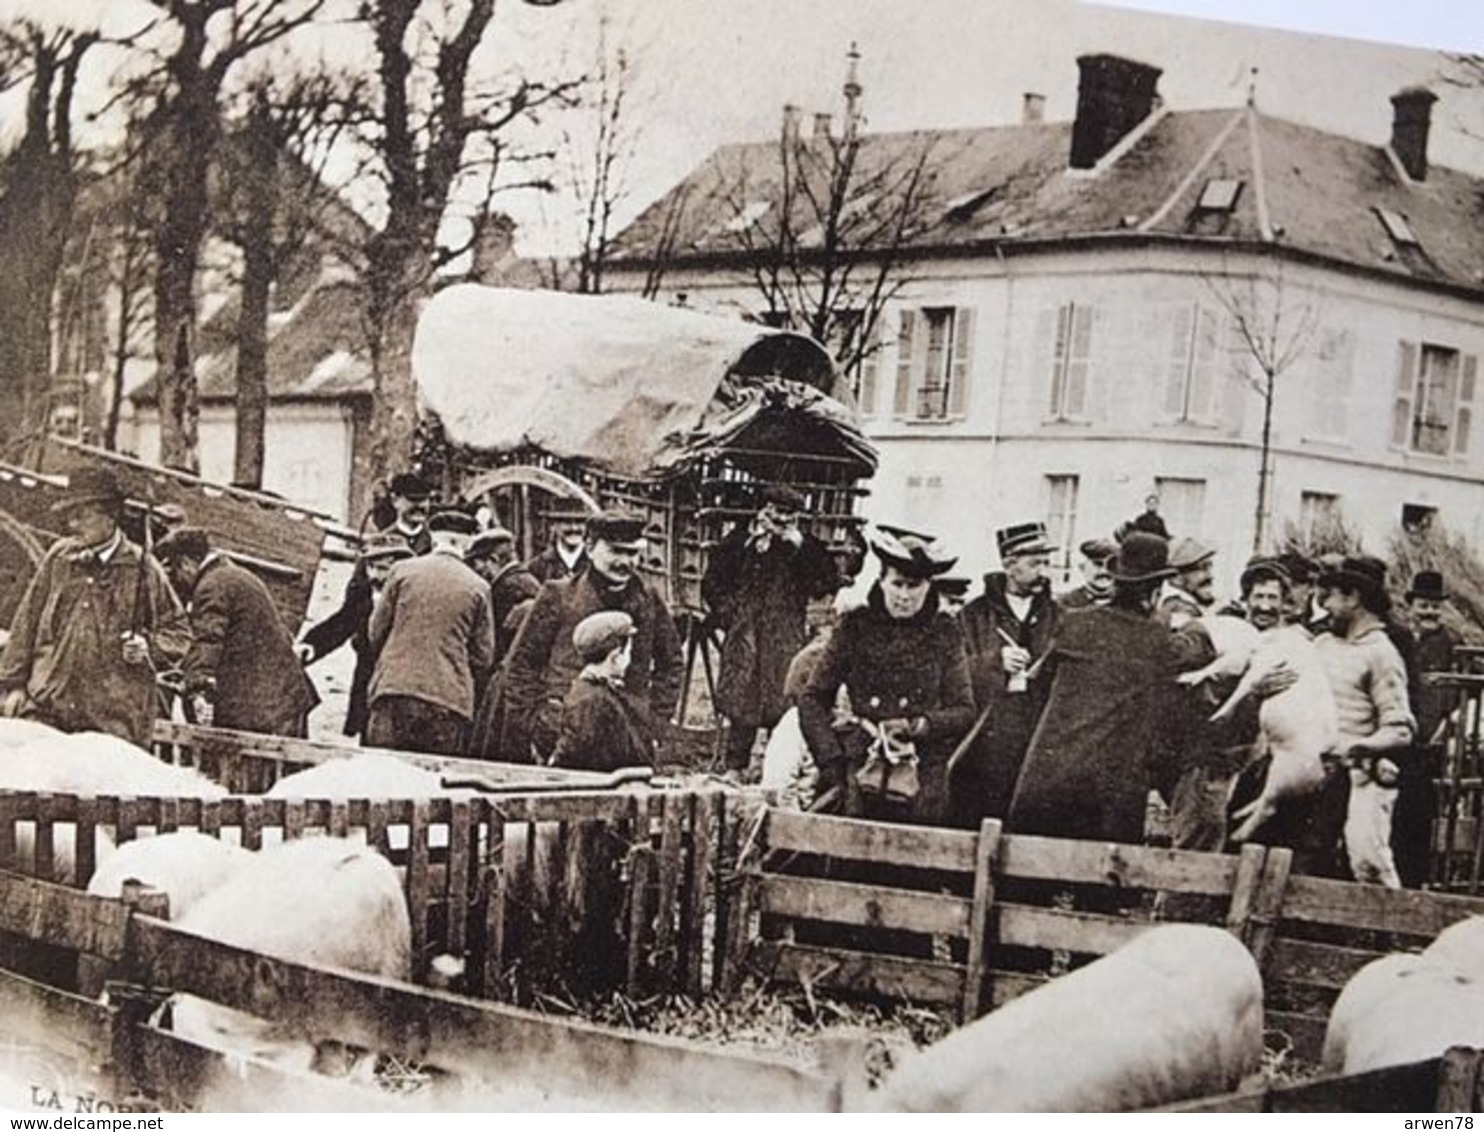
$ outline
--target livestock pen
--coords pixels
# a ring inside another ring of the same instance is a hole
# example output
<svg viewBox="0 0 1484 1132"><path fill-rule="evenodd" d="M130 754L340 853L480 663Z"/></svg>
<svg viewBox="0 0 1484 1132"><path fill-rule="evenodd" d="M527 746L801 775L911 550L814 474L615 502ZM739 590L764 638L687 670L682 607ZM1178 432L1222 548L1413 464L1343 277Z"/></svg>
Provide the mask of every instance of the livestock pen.
<svg viewBox="0 0 1484 1132"><path fill-rule="evenodd" d="M501 1073L536 1092L487 1104L827 1108L841 1104L839 1084L812 1064L589 1023L574 1015L604 994L705 1004L752 1001L773 982L799 987L811 1006L833 999L936 1006L966 1021L1103 954L1162 921L1222 925L1251 950L1262 970L1272 1056L1315 1061L1331 1001L1348 977L1377 954L1421 946L1454 921L1484 912L1484 900L1430 892L1396 892L1291 874L1289 853L1253 846L1230 856L1005 834L992 822L976 832L886 825L777 810L757 791L653 785L614 791L576 773L407 755L450 779L477 773L490 789L472 798L283 800L246 793L220 801L0 794L0 931L117 964L119 986L169 987L300 1024L417 1066L435 1082ZM269 959L182 934L145 898L133 908L75 891L95 861L98 829L118 840L188 827L250 847L322 833L362 836L399 866L413 926L416 981L427 976L437 955L461 957L464 975L446 989L381 981ZM6 962L5 1001L43 1020L52 1048L124 1075L111 1087L172 1105L193 1103L160 1083L217 1081L222 1061L144 1023L126 1002L106 1008L18 973ZM235 790L262 790L282 773L347 753L344 748L161 723L161 753L216 773ZM555 1063L614 1064L653 1080L651 1092L623 1091L605 1073L554 1084ZM75 849L68 885L53 883L64 843ZM21 830L35 846L24 877L16 873ZM386 1105L427 1103L421 1099L390 1095Z"/></svg>

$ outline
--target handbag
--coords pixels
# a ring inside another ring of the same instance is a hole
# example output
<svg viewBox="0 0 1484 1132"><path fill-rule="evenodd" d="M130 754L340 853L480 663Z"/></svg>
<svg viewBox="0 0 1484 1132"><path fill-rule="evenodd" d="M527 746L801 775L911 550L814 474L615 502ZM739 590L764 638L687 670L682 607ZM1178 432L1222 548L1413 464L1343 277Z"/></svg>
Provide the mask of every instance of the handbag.
<svg viewBox="0 0 1484 1132"><path fill-rule="evenodd" d="M860 720L861 725L872 737L865 762L855 774L856 787L864 794L893 804L904 805L913 802L920 792L920 781L918 773L918 758L913 741L894 742L876 725L866 720Z"/></svg>

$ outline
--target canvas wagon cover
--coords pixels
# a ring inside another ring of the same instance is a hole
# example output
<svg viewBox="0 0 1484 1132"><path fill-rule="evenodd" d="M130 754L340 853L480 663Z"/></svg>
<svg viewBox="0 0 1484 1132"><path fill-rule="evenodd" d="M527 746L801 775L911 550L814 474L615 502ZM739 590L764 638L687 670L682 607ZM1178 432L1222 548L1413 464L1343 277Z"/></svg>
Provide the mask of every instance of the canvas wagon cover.
<svg viewBox="0 0 1484 1132"><path fill-rule="evenodd" d="M587 296L459 284L439 292L424 309L413 344L413 369L423 406L437 415L450 442L479 450L505 452L533 445L556 456L590 461L617 475L637 479L666 470L709 444L724 443L768 404L802 412L829 426L843 449L860 457L865 475L875 466L874 452L858 431L852 410L830 396L838 376L825 348L807 336L623 296Z"/></svg>

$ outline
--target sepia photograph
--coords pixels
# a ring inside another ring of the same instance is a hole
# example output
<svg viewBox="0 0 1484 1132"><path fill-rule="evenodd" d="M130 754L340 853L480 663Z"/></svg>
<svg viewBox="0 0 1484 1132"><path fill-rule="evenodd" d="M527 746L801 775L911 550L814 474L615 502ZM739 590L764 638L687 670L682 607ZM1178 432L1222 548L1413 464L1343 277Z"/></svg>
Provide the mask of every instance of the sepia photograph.
<svg viewBox="0 0 1484 1132"><path fill-rule="evenodd" d="M590 1112L1447 1113L1464 1130L1484 1107L1484 431L1472 429L1484 334L1484 17L1470 5L1039 0L0 0L0 1112L33 1119L165 1114Z"/></svg>

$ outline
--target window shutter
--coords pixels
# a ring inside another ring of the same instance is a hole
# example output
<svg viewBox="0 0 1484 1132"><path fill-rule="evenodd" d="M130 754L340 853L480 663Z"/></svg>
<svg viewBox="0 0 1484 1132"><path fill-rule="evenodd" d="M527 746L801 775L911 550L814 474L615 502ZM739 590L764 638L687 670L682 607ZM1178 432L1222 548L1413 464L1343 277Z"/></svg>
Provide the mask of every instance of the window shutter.
<svg viewBox="0 0 1484 1132"><path fill-rule="evenodd" d="M1093 330L1094 307L1074 305L1070 307L1071 319L1070 345L1066 369L1066 416L1076 418L1086 418L1088 410L1088 391L1091 375L1091 354Z"/></svg>
<svg viewBox="0 0 1484 1132"><path fill-rule="evenodd" d="M1333 340L1330 367L1332 396L1328 414L1328 437L1342 441L1348 439L1348 410L1351 393L1352 372L1354 359L1354 336L1348 331L1340 331Z"/></svg>
<svg viewBox="0 0 1484 1132"><path fill-rule="evenodd" d="M905 309L900 312L899 331L897 341L897 368L893 415L899 417L911 416L912 372L914 352L915 311Z"/></svg>
<svg viewBox="0 0 1484 1132"><path fill-rule="evenodd" d="M1391 447L1405 449L1411 446L1413 426L1412 398L1415 391L1418 354L1417 343L1399 342L1397 378L1393 405Z"/></svg>
<svg viewBox="0 0 1484 1132"><path fill-rule="evenodd" d="M949 376L947 415L951 417L961 417L965 411L967 388L971 371L971 355L974 331L975 313L974 308L960 307L954 311L954 335Z"/></svg>
<svg viewBox="0 0 1484 1132"><path fill-rule="evenodd" d="M1186 417L1187 403L1186 394L1191 362L1192 308L1182 305L1174 308L1170 327L1169 350L1163 410L1167 417L1177 420Z"/></svg>
<svg viewBox="0 0 1484 1132"><path fill-rule="evenodd" d="M1220 415L1218 371L1217 367L1218 341L1218 324L1215 312L1196 304L1193 321L1191 384L1188 416L1205 424L1217 423Z"/></svg>
<svg viewBox="0 0 1484 1132"><path fill-rule="evenodd" d="M1061 309L1049 307L1041 310L1038 316L1035 343L1033 371L1045 372L1047 376L1048 401L1046 415L1048 419L1057 419L1061 414Z"/></svg>
<svg viewBox="0 0 1484 1132"><path fill-rule="evenodd" d="M1462 359L1461 376L1456 414L1454 451L1456 455L1467 455L1469 447L1472 411L1477 372L1477 355L1465 355Z"/></svg>

